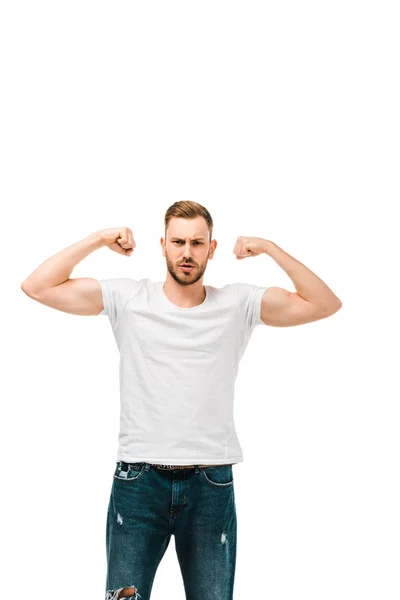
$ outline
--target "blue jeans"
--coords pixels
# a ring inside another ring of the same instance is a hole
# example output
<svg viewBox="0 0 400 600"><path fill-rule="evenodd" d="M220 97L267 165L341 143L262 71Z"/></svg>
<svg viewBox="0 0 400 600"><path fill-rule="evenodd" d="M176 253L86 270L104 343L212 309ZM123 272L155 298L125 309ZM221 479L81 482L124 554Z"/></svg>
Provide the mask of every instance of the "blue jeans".
<svg viewBox="0 0 400 600"><path fill-rule="evenodd" d="M107 574L106 585L106 600L117 600L122 588L131 588L126 598L133 600L149 600L156 571L173 535L187 600L232 600L236 559L237 524L232 464L180 469L161 470L146 462L127 463L118 461L115 469L108 509L106 531ZM166 589L165 598L174 598L174 592Z"/></svg>

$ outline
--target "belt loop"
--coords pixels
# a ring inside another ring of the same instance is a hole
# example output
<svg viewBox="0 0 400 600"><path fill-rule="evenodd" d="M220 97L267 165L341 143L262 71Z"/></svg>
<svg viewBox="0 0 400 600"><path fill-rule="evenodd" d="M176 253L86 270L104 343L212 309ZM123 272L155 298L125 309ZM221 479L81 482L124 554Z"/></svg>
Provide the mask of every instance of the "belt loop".
<svg viewBox="0 0 400 600"><path fill-rule="evenodd" d="M145 462L144 465L145 465L144 469L145 467L146 472L148 472L150 468L150 464Z"/></svg>
<svg viewBox="0 0 400 600"><path fill-rule="evenodd" d="M196 474L199 473L200 470L198 465L194 465L194 469Z"/></svg>

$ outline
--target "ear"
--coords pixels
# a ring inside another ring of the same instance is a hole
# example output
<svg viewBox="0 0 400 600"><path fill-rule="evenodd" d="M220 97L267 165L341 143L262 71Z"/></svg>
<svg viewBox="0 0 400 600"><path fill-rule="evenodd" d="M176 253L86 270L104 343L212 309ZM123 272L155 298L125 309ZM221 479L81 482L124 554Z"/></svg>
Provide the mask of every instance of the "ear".
<svg viewBox="0 0 400 600"><path fill-rule="evenodd" d="M218 244L216 240L212 240L210 246L210 250L209 257L210 261L212 259Z"/></svg>
<svg viewBox="0 0 400 600"><path fill-rule="evenodd" d="M165 256L165 241L163 237L160 238L160 242L162 249L162 255Z"/></svg>

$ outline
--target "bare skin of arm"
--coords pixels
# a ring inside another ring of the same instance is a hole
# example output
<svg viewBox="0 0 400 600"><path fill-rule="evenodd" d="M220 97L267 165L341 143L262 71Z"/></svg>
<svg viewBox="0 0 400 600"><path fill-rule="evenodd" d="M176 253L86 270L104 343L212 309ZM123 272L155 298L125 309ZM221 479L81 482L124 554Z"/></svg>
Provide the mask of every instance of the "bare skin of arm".
<svg viewBox="0 0 400 600"><path fill-rule="evenodd" d="M279 327L285 327L303 324L323 319L336 313L342 307L342 302L325 283L307 267L270 240L258 237L239 236L235 245L233 252L238 260L263 254L269 255L288 274L296 289L295 293L279 287L270 287L264 292L261 302L261 320L267 325Z"/></svg>
<svg viewBox="0 0 400 600"><path fill-rule="evenodd" d="M131 229L124 227L120 228L106 229L94 233L59 252L45 261L26 279L21 283L21 289L30 297L43 304L61 311L78 315L97 315L103 308L102 292L99 282L92 278L70 278L73 268L94 250L107 245L111 250L130 257L136 246ZM131 587L120 590L118 598L127 598L136 594L136 588Z"/></svg>
<svg viewBox="0 0 400 600"><path fill-rule="evenodd" d="M55 254L46 260L28 277L21 283L21 289L31 298L50 307L67 313L79 315L96 315L103 310L103 302L100 284L95 278L69 278L76 265L92 252L106 245L111 250L127 256L131 255L136 245L131 229L124 227L101 230L92 234Z"/></svg>

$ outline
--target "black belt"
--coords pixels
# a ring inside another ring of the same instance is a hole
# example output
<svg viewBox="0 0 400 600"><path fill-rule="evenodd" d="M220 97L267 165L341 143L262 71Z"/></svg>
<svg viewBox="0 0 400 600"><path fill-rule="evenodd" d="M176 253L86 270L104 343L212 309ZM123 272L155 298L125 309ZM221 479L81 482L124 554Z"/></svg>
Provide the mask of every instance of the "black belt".
<svg viewBox="0 0 400 600"><path fill-rule="evenodd" d="M183 465L168 465L152 464L151 465L160 470L182 469L194 469L196 465L187 465L189 466ZM199 468L211 467L220 466L224 466L222 465L199 465L198 464Z"/></svg>

